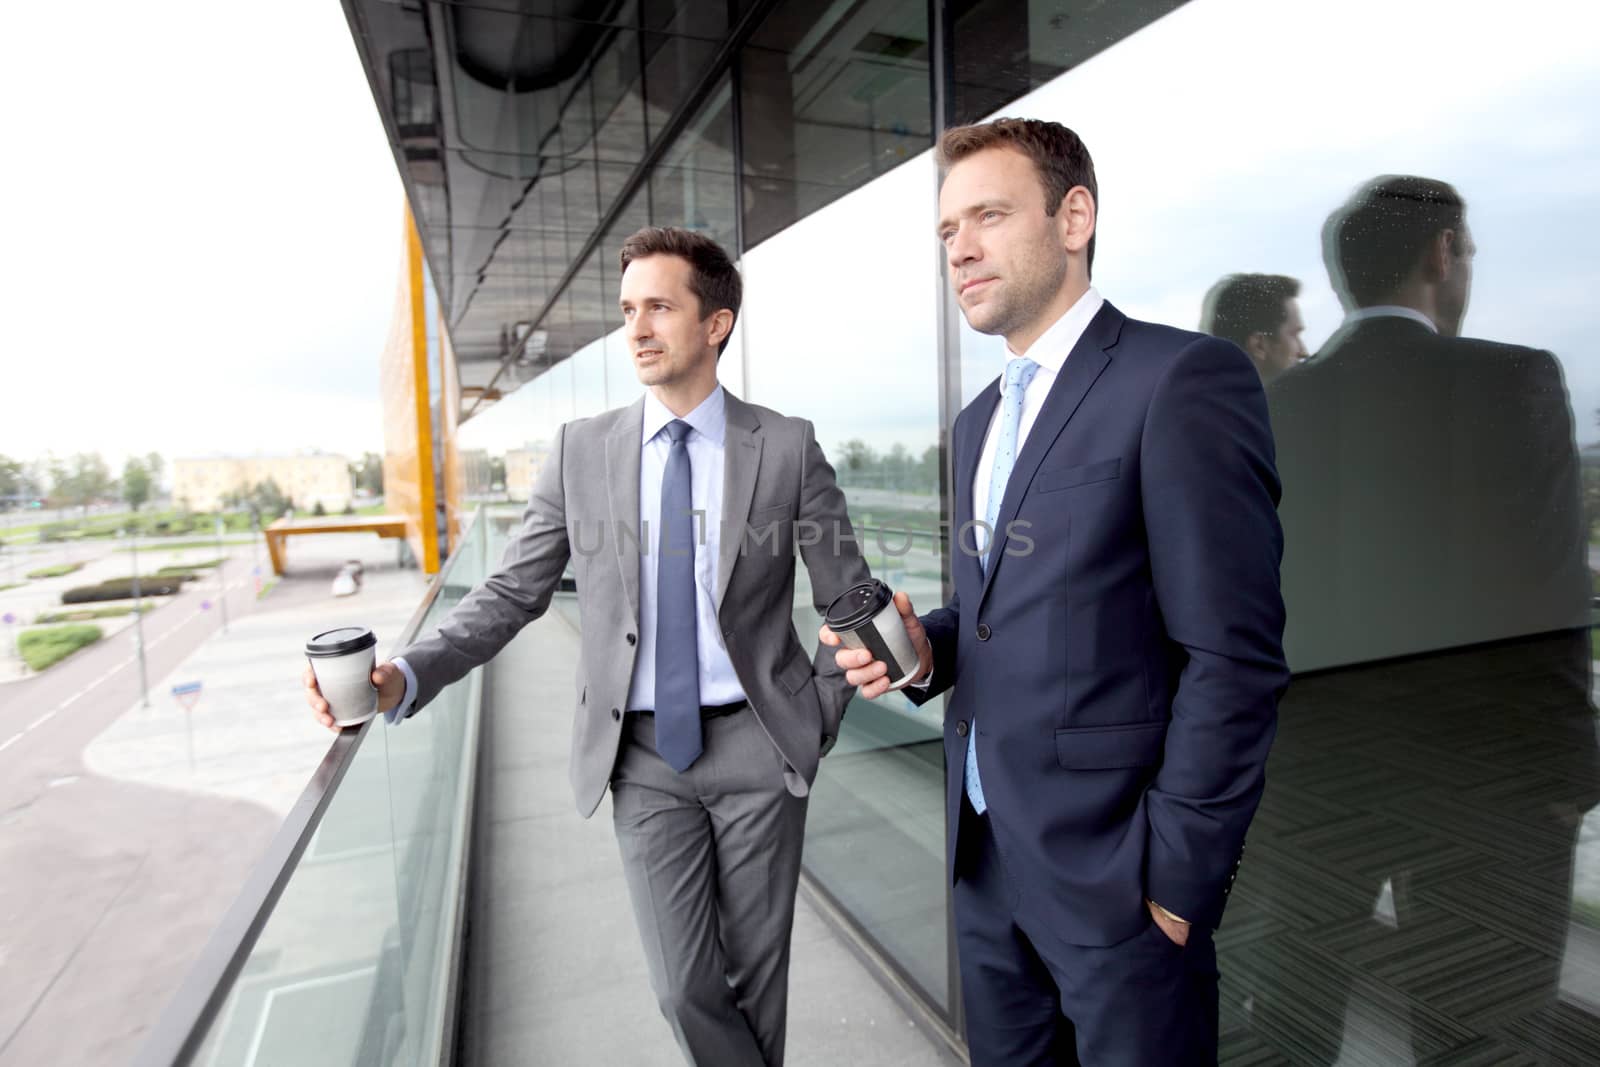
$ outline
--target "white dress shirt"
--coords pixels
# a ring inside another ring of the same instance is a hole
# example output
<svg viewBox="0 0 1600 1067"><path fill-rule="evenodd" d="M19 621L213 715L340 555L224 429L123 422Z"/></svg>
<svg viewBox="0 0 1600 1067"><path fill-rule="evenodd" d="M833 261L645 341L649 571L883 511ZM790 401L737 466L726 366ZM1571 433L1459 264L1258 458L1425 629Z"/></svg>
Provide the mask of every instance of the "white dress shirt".
<svg viewBox="0 0 1600 1067"><path fill-rule="evenodd" d="M695 515L695 570L700 699L701 705L723 705L747 699L724 646L715 603L722 513L726 419L725 393L720 384L707 399L682 419L692 427L687 441L691 470L691 500ZM661 485L671 445L664 428L676 418L652 393L645 394L639 496L641 523L639 642L627 707L631 710L655 710L655 630Z"/></svg>
<svg viewBox="0 0 1600 1067"><path fill-rule="evenodd" d="M1033 425L1068 356L1104 303L1102 296L1092 286L1022 354L1008 349L1008 361L1026 356L1040 366L1025 391L1015 450L1020 454ZM989 490L997 447L997 429L1003 404L996 404L973 478L973 515L959 519L964 523L968 517L982 524L988 514ZM979 553L987 549L988 531L979 526L974 532Z"/></svg>
<svg viewBox="0 0 1600 1067"><path fill-rule="evenodd" d="M1435 334L1439 333L1436 324L1425 314L1413 308L1396 305L1376 305L1351 311L1345 317L1344 324L1349 325L1365 320L1383 317L1394 317L1410 319L1419 323Z"/></svg>
<svg viewBox="0 0 1600 1067"><path fill-rule="evenodd" d="M715 604L722 512L726 418L725 393L721 385L682 420L692 427L687 439L691 470L691 502L695 515L695 570L700 699L702 705L730 704L747 699L725 648ZM644 399L639 490L640 528L635 532L640 547L639 570L640 588L638 648L627 706L631 710L654 710L656 593L659 543L661 485L671 446L665 427L676 418L651 392ZM384 712L390 724L399 721L415 700L417 685L413 672L402 656L393 661L405 677L406 687L399 705Z"/></svg>

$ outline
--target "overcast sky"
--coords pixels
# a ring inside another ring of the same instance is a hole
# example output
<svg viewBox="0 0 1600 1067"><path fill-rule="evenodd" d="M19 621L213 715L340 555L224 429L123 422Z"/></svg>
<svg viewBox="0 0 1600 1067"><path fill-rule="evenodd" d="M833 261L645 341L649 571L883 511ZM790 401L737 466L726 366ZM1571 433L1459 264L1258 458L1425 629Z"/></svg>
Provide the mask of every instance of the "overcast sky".
<svg viewBox="0 0 1600 1067"><path fill-rule="evenodd" d="M0 454L23 459L97 449L119 468L122 456L154 450L171 457L319 449L353 454L383 450L377 369L397 284L403 203L402 187L341 6L332 0L291 0L255 5L176 0L153 4L90 1L13 5L0 49L0 90L10 103L0 204L5 234L0 273L8 337L0 367Z"/></svg>

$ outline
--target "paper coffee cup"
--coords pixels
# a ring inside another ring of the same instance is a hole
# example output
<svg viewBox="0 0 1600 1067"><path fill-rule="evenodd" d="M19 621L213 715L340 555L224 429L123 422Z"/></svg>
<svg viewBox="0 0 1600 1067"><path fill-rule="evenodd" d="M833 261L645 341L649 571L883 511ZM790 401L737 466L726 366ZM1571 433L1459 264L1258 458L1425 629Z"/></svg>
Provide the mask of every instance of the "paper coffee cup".
<svg viewBox="0 0 1600 1067"><path fill-rule="evenodd" d="M867 650L888 666L889 690L899 689L910 681L920 667L920 659L893 599L893 591L882 581L875 579L849 588L832 601L825 615L825 621L847 647Z"/></svg>
<svg viewBox="0 0 1600 1067"><path fill-rule="evenodd" d="M370 629L363 627L344 627L317 634L306 643L305 653L315 675L319 689L328 703L335 723L341 727L360 725L377 713L378 692L371 682L375 661L376 638Z"/></svg>

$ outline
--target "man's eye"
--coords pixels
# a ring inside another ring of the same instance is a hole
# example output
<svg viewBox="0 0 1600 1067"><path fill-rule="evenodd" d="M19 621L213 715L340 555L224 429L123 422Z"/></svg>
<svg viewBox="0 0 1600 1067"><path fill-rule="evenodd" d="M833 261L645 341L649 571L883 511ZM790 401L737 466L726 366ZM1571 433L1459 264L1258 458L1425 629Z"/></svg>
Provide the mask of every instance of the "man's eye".
<svg viewBox="0 0 1600 1067"><path fill-rule="evenodd" d="M1000 217L1000 212L992 210L983 213L980 217L983 221L989 221Z"/></svg>

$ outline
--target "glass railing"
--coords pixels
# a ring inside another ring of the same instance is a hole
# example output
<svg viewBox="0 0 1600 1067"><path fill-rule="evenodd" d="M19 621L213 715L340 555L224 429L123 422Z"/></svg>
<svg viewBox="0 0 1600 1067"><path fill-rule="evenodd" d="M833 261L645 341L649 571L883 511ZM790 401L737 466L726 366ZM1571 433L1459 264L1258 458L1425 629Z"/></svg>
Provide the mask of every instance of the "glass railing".
<svg viewBox="0 0 1600 1067"><path fill-rule="evenodd" d="M277 1064L402 1066L444 1063L452 1048L474 798L482 671L476 670L399 728L387 728L378 720L338 736L306 790L141 1051L137 1064L150 1067ZM390 654L430 627L487 574L489 525L480 509Z"/></svg>

